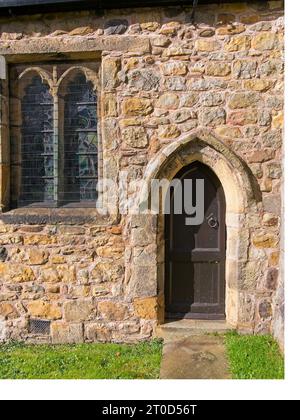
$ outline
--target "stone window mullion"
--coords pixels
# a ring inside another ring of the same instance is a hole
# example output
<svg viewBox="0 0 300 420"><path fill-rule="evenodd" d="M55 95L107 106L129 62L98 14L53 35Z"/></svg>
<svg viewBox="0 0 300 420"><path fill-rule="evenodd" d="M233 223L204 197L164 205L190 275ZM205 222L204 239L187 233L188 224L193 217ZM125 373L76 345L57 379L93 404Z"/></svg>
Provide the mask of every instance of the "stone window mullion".
<svg viewBox="0 0 300 420"><path fill-rule="evenodd" d="M53 198L57 206L59 203L59 193L61 178L60 180L59 171L60 160L59 147L60 134L59 131L59 101L56 87L54 87L52 92L53 100L53 124L54 122L53 128L54 132L53 145L53 154L54 158L53 161L54 181Z"/></svg>
<svg viewBox="0 0 300 420"><path fill-rule="evenodd" d="M6 63L4 62L0 64L5 67L1 72L0 83L0 212L4 211L8 208L10 199L10 156L9 133L9 120L8 113L9 115L8 107L9 109L8 100L8 81L6 77L6 68Z"/></svg>

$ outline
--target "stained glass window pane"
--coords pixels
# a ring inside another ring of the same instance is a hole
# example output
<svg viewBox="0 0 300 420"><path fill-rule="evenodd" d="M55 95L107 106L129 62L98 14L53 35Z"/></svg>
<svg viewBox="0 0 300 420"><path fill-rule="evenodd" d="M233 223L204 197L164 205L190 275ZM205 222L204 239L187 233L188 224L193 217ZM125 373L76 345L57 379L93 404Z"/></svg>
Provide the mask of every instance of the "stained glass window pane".
<svg viewBox="0 0 300 420"><path fill-rule="evenodd" d="M70 202L93 201L97 200L97 192L96 188L98 176L98 147L97 124L97 96L93 84L85 79L87 78L80 72L67 86L67 91L65 96L64 131L64 202Z"/></svg>
<svg viewBox="0 0 300 420"><path fill-rule="evenodd" d="M53 146L54 142L53 123L53 99L49 91L49 86L43 82L41 78L37 75L32 78L29 85L25 89L25 94L22 99L22 140L21 144L22 162L21 190L20 197L20 201L22 205L43 202L53 201L54 183L53 160Z"/></svg>

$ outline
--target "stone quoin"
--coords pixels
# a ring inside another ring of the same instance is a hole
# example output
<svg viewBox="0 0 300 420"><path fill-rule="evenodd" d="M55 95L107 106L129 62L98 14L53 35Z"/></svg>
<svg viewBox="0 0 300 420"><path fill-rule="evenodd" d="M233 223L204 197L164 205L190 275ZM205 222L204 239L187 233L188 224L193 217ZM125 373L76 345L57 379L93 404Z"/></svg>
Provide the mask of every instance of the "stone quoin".
<svg viewBox="0 0 300 420"><path fill-rule="evenodd" d="M141 214L137 215L122 214L117 211L121 198L119 192L103 191L108 204L106 214L96 211L96 182L104 178L118 181L120 172L126 170L128 182L143 181L141 189L128 188L129 197L146 210L149 205L149 187L153 179L172 179L185 168L197 162L212 171L222 186L226 203L225 218L226 235L225 264L225 313L228 324L244 333L273 333L283 347L284 307L282 231L284 50L284 6L282 1L222 2L200 1L196 9L189 0L176 6L160 5L114 9L66 10L29 15L23 14L0 15L0 341L17 340L38 343L135 342L151 338L166 318L166 228L164 215ZM37 183L45 188L43 201ZM47 329L38 321L46 321Z"/></svg>

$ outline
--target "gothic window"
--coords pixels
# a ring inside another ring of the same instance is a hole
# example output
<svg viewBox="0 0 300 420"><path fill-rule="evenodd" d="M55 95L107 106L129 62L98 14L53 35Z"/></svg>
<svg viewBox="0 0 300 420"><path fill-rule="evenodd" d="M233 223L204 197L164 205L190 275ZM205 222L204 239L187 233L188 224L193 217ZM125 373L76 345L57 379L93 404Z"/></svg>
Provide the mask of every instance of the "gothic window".
<svg viewBox="0 0 300 420"><path fill-rule="evenodd" d="M49 91L49 86L42 81L41 77L37 75L32 78L31 82L25 89L25 94L22 99L21 114L22 118L21 137L21 162L22 160L21 173L20 204L24 205L42 202L50 202L54 200L54 158L53 154L54 150L53 145L54 134L53 129L53 99Z"/></svg>
<svg viewBox="0 0 300 420"><path fill-rule="evenodd" d="M97 112L98 108L97 81L97 63L92 63L90 67L70 66L65 64L47 65L41 67L29 68L23 65L13 67L11 71L11 88L12 94L10 108L11 122L10 126L11 142L11 207L34 206L51 207L72 206L79 207L94 206L98 195L97 190L99 159L98 141L99 137Z"/></svg>

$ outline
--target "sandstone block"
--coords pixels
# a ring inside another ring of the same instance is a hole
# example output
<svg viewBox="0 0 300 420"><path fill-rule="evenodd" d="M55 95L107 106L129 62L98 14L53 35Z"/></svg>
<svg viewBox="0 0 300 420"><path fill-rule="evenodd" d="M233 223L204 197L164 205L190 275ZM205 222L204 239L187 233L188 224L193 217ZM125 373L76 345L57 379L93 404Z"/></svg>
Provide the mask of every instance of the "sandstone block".
<svg viewBox="0 0 300 420"><path fill-rule="evenodd" d="M110 283L106 283L102 283L101 284L92 286L92 296L97 297L103 297L109 295L111 292L111 287Z"/></svg>
<svg viewBox="0 0 300 420"><path fill-rule="evenodd" d="M266 92L274 87L274 81L267 80L261 79L255 79L251 80L248 80L244 82L244 86L246 90L247 89L259 92Z"/></svg>
<svg viewBox="0 0 300 420"><path fill-rule="evenodd" d="M276 248L278 245L279 241L277 236L271 233L259 233L261 234L256 234L253 238L253 244L258 248Z"/></svg>
<svg viewBox="0 0 300 420"><path fill-rule="evenodd" d="M187 121L190 119L196 118L196 117L195 113L189 110L179 110L175 112L173 116L174 122L179 124Z"/></svg>
<svg viewBox="0 0 300 420"><path fill-rule="evenodd" d="M119 81L117 76L119 71L121 70L121 60L118 58L106 58L103 60L102 67L102 85L104 90L111 90L115 88L119 85Z"/></svg>
<svg viewBox="0 0 300 420"><path fill-rule="evenodd" d="M257 68L257 62L252 60L238 60L233 63L233 76L237 78L244 79L250 79L256 76Z"/></svg>
<svg viewBox="0 0 300 420"><path fill-rule="evenodd" d="M171 42L169 38L165 36L159 36L157 37L153 38L152 37L151 42L154 47L165 47L169 46Z"/></svg>
<svg viewBox="0 0 300 420"><path fill-rule="evenodd" d="M253 152L247 156L248 162L251 163L259 163L266 162L274 158L275 154L274 150L270 149L267 149L263 150L258 150Z"/></svg>
<svg viewBox="0 0 300 420"><path fill-rule="evenodd" d="M64 265L54 265L56 266L52 266L46 267L44 268L41 273L43 281L47 283L57 283L61 282L68 283L74 283L76 279L75 267L74 266Z"/></svg>
<svg viewBox="0 0 300 420"><path fill-rule="evenodd" d="M5 292L1 292L0 295L0 302L9 301L13 301L17 299L18 297L17 293L13 291L9 291Z"/></svg>
<svg viewBox="0 0 300 420"><path fill-rule="evenodd" d="M216 133L222 137L225 137L233 139L243 137L242 133L239 127L221 126L220 126L216 128Z"/></svg>
<svg viewBox="0 0 300 420"><path fill-rule="evenodd" d="M257 105L258 102L260 98L259 97L256 93L246 93L242 92L240 93L236 93L231 96L229 100L228 106L232 109L238 109L247 108L252 106Z"/></svg>
<svg viewBox="0 0 300 420"><path fill-rule="evenodd" d="M172 35L176 35L177 31L181 28L181 24L178 22L170 22L168 23L163 25L161 29L160 30L160 34L164 35L168 35L168 36Z"/></svg>
<svg viewBox="0 0 300 420"><path fill-rule="evenodd" d="M151 101L147 99L137 98L128 98L123 101L122 108L123 114L130 117L133 116L144 116L148 115L153 111L153 107Z"/></svg>
<svg viewBox="0 0 300 420"><path fill-rule="evenodd" d="M90 323L85 325L85 333L87 340L91 341L92 342L108 342L111 340L112 336L112 332L106 327L98 323Z"/></svg>
<svg viewBox="0 0 300 420"><path fill-rule="evenodd" d="M284 117L283 112L279 112L277 115L273 116L272 124L272 128L275 129L282 129L284 126Z"/></svg>
<svg viewBox="0 0 300 420"><path fill-rule="evenodd" d="M195 43L195 50L198 52L210 52L215 51L220 48L220 44L217 41L208 39L197 39Z"/></svg>
<svg viewBox="0 0 300 420"><path fill-rule="evenodd" d="M145 129L142 127L130 127L126 129L125 129L122 134L125 142L128 146L135 148L145 148L148 144L148 138Z"/></svg>
<svg viewBox="0 0 300 420"><path fill-rule="evenodd" d="M129 318L129 311L127 306L123 304L110 301L102 301L104 302L99 302L97 307L99 315L106 321L123 321Z"/></svg>
<svg viewBox="0 0 300 420"><path fill-rule="evenodd" d="M277 163L269 163L267 167L267 176L272 179L280 179L282 175L282 168L281 164Z"/></svg>
<svg viewBox="0 0 300 420"><path fill-rule="evenodd" d="M56 320L62 318L62 314L61 309L56 303L50 303L43 301L38 300L40 301L35 301L27 303L27 310L31 317L36 318L43 318L52 320Z"/></svg>
<svg viewBox="0 0 300 420"><path fill-rule="evenodd" d="M106 150L110 152L115 150L118 147L120 139L120 135L118 123L115 119L109 118L111 119L105 119L103 125L103 141L105 149L103 150Z"/></svg>
<svg viewBox="0 0 300 420"><path fill-rule="evenodd" d="M53 344L75 344L84 342L83 335L83 325L80 323L73 324L62 322L51 322L51 336Z"/></svg>
<svg viewBox="0 0 300 420"><path fill-rule="evenodd" d="M80 322L90 320L94 315L95 309L95 305L91 299L79 299L77 300L66 301L63 306L64 310L64 317L65 321L70 322Z"/></svg>
<svg viewBox="0 0 300 420"><path fill-rule="evenodd" d="M70 33L69 31L69 36L82 36L90 34L94 32L94 31L95 30L90 27L86 26L84 27L80 27L73 29Z"/></svg>
<svg viewBox="0 0 300 420"><path fill-rule="evenodd" d="M57 242L57 237L53 235L26 235L24 238L24 245L49 245L56 244Z"/></svg>
<svg viewBox="0 0 300 420"><path fill-rule="evenodd" d="M265 210L267 212L273 213L280 216L281 214L281 198L279 194L270 194L263 198L264 211Z"/></svg>
<svg viewBox="0 0 300 420"><path fill-rule="evenodd" d="M267 273L265 285L268 290L273 290L274 292L277 288L278 283L279 271L277 268L270 268Z"/></svg>
<svg viewBox="0 0 300 420"><path fill-rule="evenodd" d="M12 283L22 283L31 281L35 281L36 278L34 273L32 269L31 268L20 264L16 264L4 263L0 262L0 277L3 282Z"/></svg>
<svg viewBox="0 0 300 420"><path fill-rule="evenodd" d="M252 124L256 124L258 120L258 114L256 110L249 110L245 111L239 111L230 113L228 117L228 123L232 125L241 126Z"/></svg>
<svg viewBox="0 0 300 420"><path fill-rule="evenodd" d="M280 262L280 253L279 251L275 251L270 253L268 261L270 266L273 267L278 267L278 266Z"/></svg>
<svg viewBox="0 0 300 420"><path fill-rule="evenodd" d="M11 319L18 318L19 316L18 312L12 304L5 302L0 302L0 318L3 317L5 318L3 319Z"/></svg>
<svg viewBox="0 0 300 420"><path fill-rule="evenodd" d="M250 49L251 47L251 37L246 35L241 35L231 38L225 45L225 50L230 52L245 51Z"/></svg>
<svg viewBox="0 0 300 420"><path fill-rule="evenodd" d="M159 137L162 139L169 139L176 138L180 136L181 132L177 126L175 125L169 125L166 127L160 127L158 133Z"/></svg>
<svg viewBox="0 0 300 420"><path fill-rule="evenodd" d="M144 22L146 23L141 23L141 26L142 30L150 31L151 32L155 32L159 27L159 23L157 22Z"/></svg>
<svg viewBox="0 0 300 420"><path fill-rule="evenodd" d="M266 147L271 147L276 150L277 149L281 146L282 142L282 135L280 130L275 130L273 131L269 131L269 132L262 135L261 140L263 146Z"/></svg>
<svg viewBox="0 0 300 420"><path fill-rule="evenodd" d="M226 118L226 114L225 110L221 108L216 108L218 109L208 109L203 111L202 116L202 122L204 126L216 126L220 125L225 124Z"/></svg>
<svg viewBox="0 0 300 420"><path fill-rule="evenodd" d="M152 297L148 298L134 299L134 307L135 315L140 318L144 319L153 320L157 319L157 310L158 308L157 297Z"/></svg>
<svg viewBox="0 0 300 420"><path fill-rule="evenodd" d="M128 77L129 81L129 86L130 88L134 88L140 91L144 91L157 90L159 87L160 81L160 77L158 73L156 71L148 69L143 69L141 70L134 70L130 73Z"/></svg>
<svg viewBox="0 0 300 420"><path fill-rule="evenodd" d="M174 76L176 77L168 77L165 82L166 84L166 88L171 91L182 91L186 90L186 80L184 77L178 76Z"/></svg>
<svg viewBox="0 0 300 420"><path fill-rule="evenodd" d="M206 93L201 96L200 99L202 105L207 107L211 107L220 105L224 103L224 97L221 93L215 92L208 92L210 93Z"/></svg>
<svg viewBox="0 0 300 420"><path fill-rule="evenodd" d="M103 97L103 108L104 116L107 117L117 117L118 115L118 106L116 98L116 96L112 94L105 94Z"/></svg>
<svg viewBox="0 0 300 420"><path fill-rule="evenodd" d="M186 48L178 47L170 47L163 52L163 57L180 57L184 56L188 57L192 54L192 50Z"/></svg>
<svg viewBox="0 0 300 420"><path fill-rule="evenodd" d="M161 96L160 97L157 102L156 105L158 108L173 110L177 109L179 105L179 98L177 94L173 93L166 93Z"/></svg>
<svg viewBox="0 0 300 420"><path fill-rule="evenodd" d="M277 36L275 33L268 32L264 32L257 35L253 38L252 43L252 47L257 50L270 50L274 49L278 41Z"/></svg>
<svg viewBox="0 0 300 420"><path fill-rule="evenodd" d="M189 90L196 91L206 91L212 89L216 90L221 89L226 89L228 85L227 82L221 79L215 79L209 78L211 79L190 79L188 82L188 86Z"/></svg>
<svg viewBox="0 0 300 420"><path fill-rule="evenodd" d="M139 266L133 267L132 273L132 277L128 286L129 288L128 290L129 294L135 298L142 297L150 297L154 296L157 292L157 268L156 264L151 266Z"/></svg>
<svg viewBox="0 0 300 420"><path fill-rule="evenodd" d="M243 324L246 323L246 324L251 323L254 321L255 313L255 300L253 295L249 294L240 294L239 301L239 322Z"/></svg>
<svg viewBox="0 0 300 420"><path fill-rule="evenodd" d="M191 73L204 74L205 70L205 64L203 62L199 61L191 65L189 69Z"/></svg>
<svg viewBox="0 0 300 420"><path fill-rule="evenodd" d="M263 172L262 165L259 163L254 163L249 165L251 169L252 172L257 179L261 179L263 176Z"/></svg>
<svg viewBox="0 0 300 420"><path fill-rule="evenodd" d="M39 248L33 248L29 250L29 263L32 265L42 265L48 262L49 254L47 251L43 251L38 249Z"/></svg>
<svg viewBox="0 0 300 420"><path fill-rule="evenodd" d="M87 297L90 295L91 287L86 285L74 286L73 285L69 287L68 295L75 298L79 297L84 298L82 297Z"/></svg>
<svg viewBox="0 0 300 420"><path fill-rule="evenodd" d="M171 62L164 64L162 68L163 72L164 75L169 76L173 76L171 75L177 76L186 75L187 73L187 68L186 64L179 62Z"/></svg>
<svg viewBox="0 0 300 420"><path fill-rule="evenodd" d="M269 226L269 227L273 226L277 226L279 221L277 216L273 214L269 213L265 213L263 217L263 223L265 226Z"/></svg>
<svg viewBox="0 0 300 420"><path fill-rule="evenodd" d="M114 282L121 279L124 273L124 269L125 268L120 265L111 263L112 262L97 262L90 271L90 276L91 280L98 283L109 282Z"/></svg>
<svg viewBox="0 0 300 420"><path fill-rule="evenodd" d="M208 76L212 76L221 77L228 76L231 72L231 67L229 64L216 62L209 62L207 66L206 72Z"/></svg>
<svg viewBox="0 0 300 420"><path fill-rule="evenodd" d="M259 305L259 314L262 319L265 320L272 317L273 312L272 307L272 306L271 302L267 300L263 300Z"/></svg>
<svg viewBox="0 0 300 420"><path fill-rule="evenodd" d="M196 105L199 100L199 95L195 93L184 93L180 98L180 107L192 107Z"/></svg>
<svg viewBox="0 0 300 420"><path fill-rule="evenodd" d="M225 27L222 27L218 28L216 32L218 36L235 35L245 32L246 28L245 25L241 24L229 24Z"/></svg>
<svg viewBox="0 0 300 420"><path fill-rule="evenodd" d="M263 63L259 66L259 74L261 77L276 76L277 76L283 73L284 69L284 64L282 60L278 60L270 59Z"/></svg>

